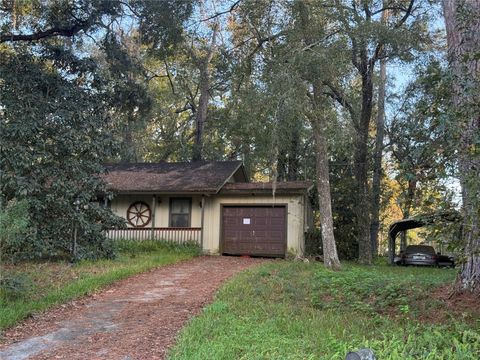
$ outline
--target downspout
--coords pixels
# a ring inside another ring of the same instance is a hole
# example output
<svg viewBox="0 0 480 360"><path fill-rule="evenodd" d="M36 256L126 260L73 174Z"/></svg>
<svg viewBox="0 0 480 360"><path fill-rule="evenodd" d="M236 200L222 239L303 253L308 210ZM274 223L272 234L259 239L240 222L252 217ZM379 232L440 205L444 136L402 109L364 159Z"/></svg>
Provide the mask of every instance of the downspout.
<svg viewBox="0 0 480 360"><path fill-rule="evenodd" d="M156 207L157 199L155 193L152 197L152 212L151 231L151 240L154 240L155 236L155 221Z"/></svg>
<svg viewBox="0 0 480 360"><path fill-rule="evenodd" d="M204 249L204 215L205 201L205 197L206 196L202 195L201 204L201 227L200 242L202 253Z"/></svg>

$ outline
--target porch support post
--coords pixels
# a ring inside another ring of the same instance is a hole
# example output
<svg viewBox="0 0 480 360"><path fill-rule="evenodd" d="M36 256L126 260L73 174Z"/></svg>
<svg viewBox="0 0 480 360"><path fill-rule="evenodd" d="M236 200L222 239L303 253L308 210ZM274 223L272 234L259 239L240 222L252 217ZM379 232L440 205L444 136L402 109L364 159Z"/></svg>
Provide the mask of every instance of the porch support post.
<svg viewBox="0 0 480 360"><path fill-rule="evenodd" d="M155 229L154 231L155 225L155 221L156 207L157 199L155 193L152 197L152 210L151 229L151 239L154 240L155 234Z"/></svg>
<svg viewBox="0 0 480 360"><path fill-rule="evenodd" d="M202 252L203 252L204 238L204 215L205 201L205 197L206 196L202 195L201 202L201 226L200 243Z"/></svg>

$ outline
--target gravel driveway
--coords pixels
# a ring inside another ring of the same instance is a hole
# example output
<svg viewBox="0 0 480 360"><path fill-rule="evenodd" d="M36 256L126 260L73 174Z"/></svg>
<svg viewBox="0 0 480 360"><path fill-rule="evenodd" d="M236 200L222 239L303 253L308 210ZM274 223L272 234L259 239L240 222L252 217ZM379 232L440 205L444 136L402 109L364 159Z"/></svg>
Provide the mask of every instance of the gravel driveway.
<svg viewBox="0 0 480 360"><path fill-rule="evenodd" d="M264 260L247 258L213 256L195 258L191 260L159 268L144 274L137 275L116 283L96 294L58 307L5 332L0 349L0 360L40 359L163 359L169 347L172 346L179 331L191 317L199 313L202 308L211 301L215 292L222 283L235 274L251 266L261 263Z"/></svg>

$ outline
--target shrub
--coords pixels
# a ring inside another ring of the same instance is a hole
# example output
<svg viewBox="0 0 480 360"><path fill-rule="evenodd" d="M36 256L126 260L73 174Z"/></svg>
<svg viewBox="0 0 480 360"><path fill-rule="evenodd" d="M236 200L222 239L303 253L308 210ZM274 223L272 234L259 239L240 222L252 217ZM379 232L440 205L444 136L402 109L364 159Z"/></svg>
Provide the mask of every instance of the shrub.
<svg viewBox="0 0 480 360"><path fill-rule="evenodd" d="M0 299L14 300L22 298L27 294L32 287L32 280L25 275L18 274L17 275L5 276L0 276Z"/></svg>
<svg viewBox="0 0 480 360"><path fill-rule="evenodd" d="M105 229L123 226L123 220L113 215L109 209L104 209L94 203L88 204L76 213L69 214L66 218L67 208L62 216L58 215L51 209L46 209L39 218L36 201L19 200L13 199L8 202L5 208L0 214L0 251L4 261L15 262L27 260L48 259L70 259L70 251L74 228L78 225L77 248L77 256L75 260L109 258L115 257L115 247L112 241L105 236Z"/></svg>
<svg viewBox="0 0 480 360"><path fill-rule="evenodd" d="M28 203L24 200L20 201L12 200L7 203L5 208L0 213L0 254L3 261L15 261L20 259L24 256L25 248L29 248L29 238L31 234L29 230L29 222Z"/></svg>
<svg viewBox="0 0 480 360"><path fill-rule="evenodd" d="M355 238L351 238L342 236L336 230L335 235L335 239L339 258L349 260L356 259L358 256L358 243ZM310 228L305 235L305 255L310 256L323 255L323 247L321 231L319 228Z"/></svg>
<svg viewBox="0 0 480 360"><path fill-rule="evenodd" d="M312 227L306 232L305 237L305 255L308 256L322 255L323 253L323 246L321 234L321 230L318 228Z"/></svg>
<svg viewBox="0 0 480 360"><path fill-rule="evenodd" d="M22 244L21 250L32 259L68 256L74 228L78 227L78 256L73 260L113 256L111 243L105 239L104 230L114 227L120 222L110 210L98 206L95 202L100 194L108 196L107 185L101 176L105 170L103 164L117 155L117 140L111 130L112 122L103 97L98 95L90 86L79 86L77 76L68 76L63 70L55 69L49 61L39 61L33 51L23 48L15 52L2 51L0 56L1 102L0 140L2 147L0 154L1 171L0 184L3 200L24 199L28 200L28 210L32 239ZM91 71L81 65L78 74ZM21 65L22 71L15 71ZM20 98L30 99L19 102Z"/></svg>

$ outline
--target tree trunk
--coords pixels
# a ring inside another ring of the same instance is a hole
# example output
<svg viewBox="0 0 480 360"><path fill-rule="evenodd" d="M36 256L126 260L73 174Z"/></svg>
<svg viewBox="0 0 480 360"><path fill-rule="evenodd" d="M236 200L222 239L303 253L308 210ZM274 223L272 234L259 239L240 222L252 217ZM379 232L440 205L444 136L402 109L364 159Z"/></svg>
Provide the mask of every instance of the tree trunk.
<svg viewBox="0 0 480 360"><path fill-rule="evenodd" d="M381 189L382 163L383 142L384 138L385 110L385 99L387 75L386 68L386 61L383 57L380 61L380 69L378 91L378 100L376 126L376 135L374 155L374 160L372 184L372 207L370 231L370 236L373 256L376 256L378 251L378 236L380 221L379 216L381 203L380 199ZM382 15L382 22L385 23L388 18L388 10L385 10Z"/></svg>
<svg viewBox="0 0 480 360"><path fill-rule="evenodd" d="M380 78L378 98L378 110L376 122L376 138L374 154L374 160L372 186L372 209L370 233L372 252L374 256L377 254L378 244L378 235L380 220L379 222L380 202L381 185L382 165L382 158L384 134L385 102L386 70L386 62L384 58L380 62Z"/></svg>
<svg viewBox="0 0 480 360"><path fill-rule="evenodd" d="M214 26L210 45L205 58L196 60L199 66L200 74L200 82L199 86L200 94L199 101L195 121L196 125L195 140L192 157L192 161L200 161L203 157L203 135L204 125L207 119L208 104L210 95L209 93L210 87L210 72L209 67L213 57L216 46L216 38L218 30L218 24L215 24Z"/></svg>
<svg viewBox="0 0 480 360"><path fill-rule="evenodd" d="M444 0L443 4L447 35L449 60L454 82L453 106L457 111L455 118L459 120L456 127L459 132L456 141L458 156L459 177L462 187L462 196L463 228L462 239L464 243L464 254L465 260L461 267L456 285L458 290L466 290L476 293L480 296L480 226L479 222L480 206L480 151L479 147L480 137L480 116L478 110L480 99L480 0Z"/></svg>
<svg viewBox="0 0 480 360"><path fill-rule="evenodd" d="M300 165L299 158L299 143L300 135L298 129L294 129L292 135L292 139L290 143L290 150L288 158L288 166L287 181L293 181L298 180L299 176Z"/></svg>
<svg viewBox="0 0 480 360"><path fill-rule="evenodd" d="M208 69L209 64L204 64L204 68L201 69L200 84L200 96L195 121L196 125L195 140L193 151L192 160L194 161L198 161L202 160L203 146L203 135L204 125L207 118L207 114L209 97L209 91L210 77Z"/></svg>
<svg viewBox="0 0 480 360"><path fill-rule="evenodd" d="M331 193L329 179L328 149L326 136L327 124L326 117L318 110L322 106L319 94L320 89L314 86L314 103L316 116L312 121L312 128L314 132L316 155L316 171L320 218L324 261L325 266L330 269L337 270L341 267L337 252L333 229L333 220L331 204Z"/></svg>
<svg viewBox="0 0 480 360"><path fill-rule="evenodd" d="M360 118L358 124L355 144L354 171L356 183L356 201L354 205L354 210L356 218L357 232L359 248L359 262L363 264L371 264L373 259L372 255L370 235L370 214L369 197L368 174L368 137L370 121L372 113L372 101L373 91L372 74L368 71L362 75L362 104Z"/></svg>
<svg viewBox="0 0 480 360"><path fill-rule="evenodd" d="M277 180L281 182L286 181L287 177L287 154L285 150L284 149L280 149L278 153L277 160L277 171L278 173Z"/></svg>
<svg viewBox="0 0 480 360"><path fill-rule="evenodd" d="M416 189L417 181L414 179L408 181L407 198L405 204L405 206L403 212L403 219L408 219L410 216L411 210L413 205L416 192ZM403 251L406 249L407 243L407 231L403 231L401 234L400 239L400 250Z"/></svg>
<svg viewBox="0 0 480 360"><path fill-rule="evenodd" d="M125 125L124 130L121 157L122 162L132 163L137 161L137 156L136 145L133 136L135 125L135 120L130 114Z"/></svg>
<svg viewBox="0 0 480 360"><path fill-rule="evenodd" d="M315 141L316 153L316 164L317 184L321 230L323 247L324 263L327 268L339 270L341 266L338 257L333 229L333 221L331 201L331 194L329 178L328 149L326 134L327 126L327 120L325 115L322 111L324 104L322 82L315 78L316 71L313 71L307 75L313 86L313 94L310 98L312 102L313 112L310 118ZM310 45L314 42L309 31L310 24L308 7L306 2L298 2L299 7L300 23L303 32L305 43Z"/></svg>

